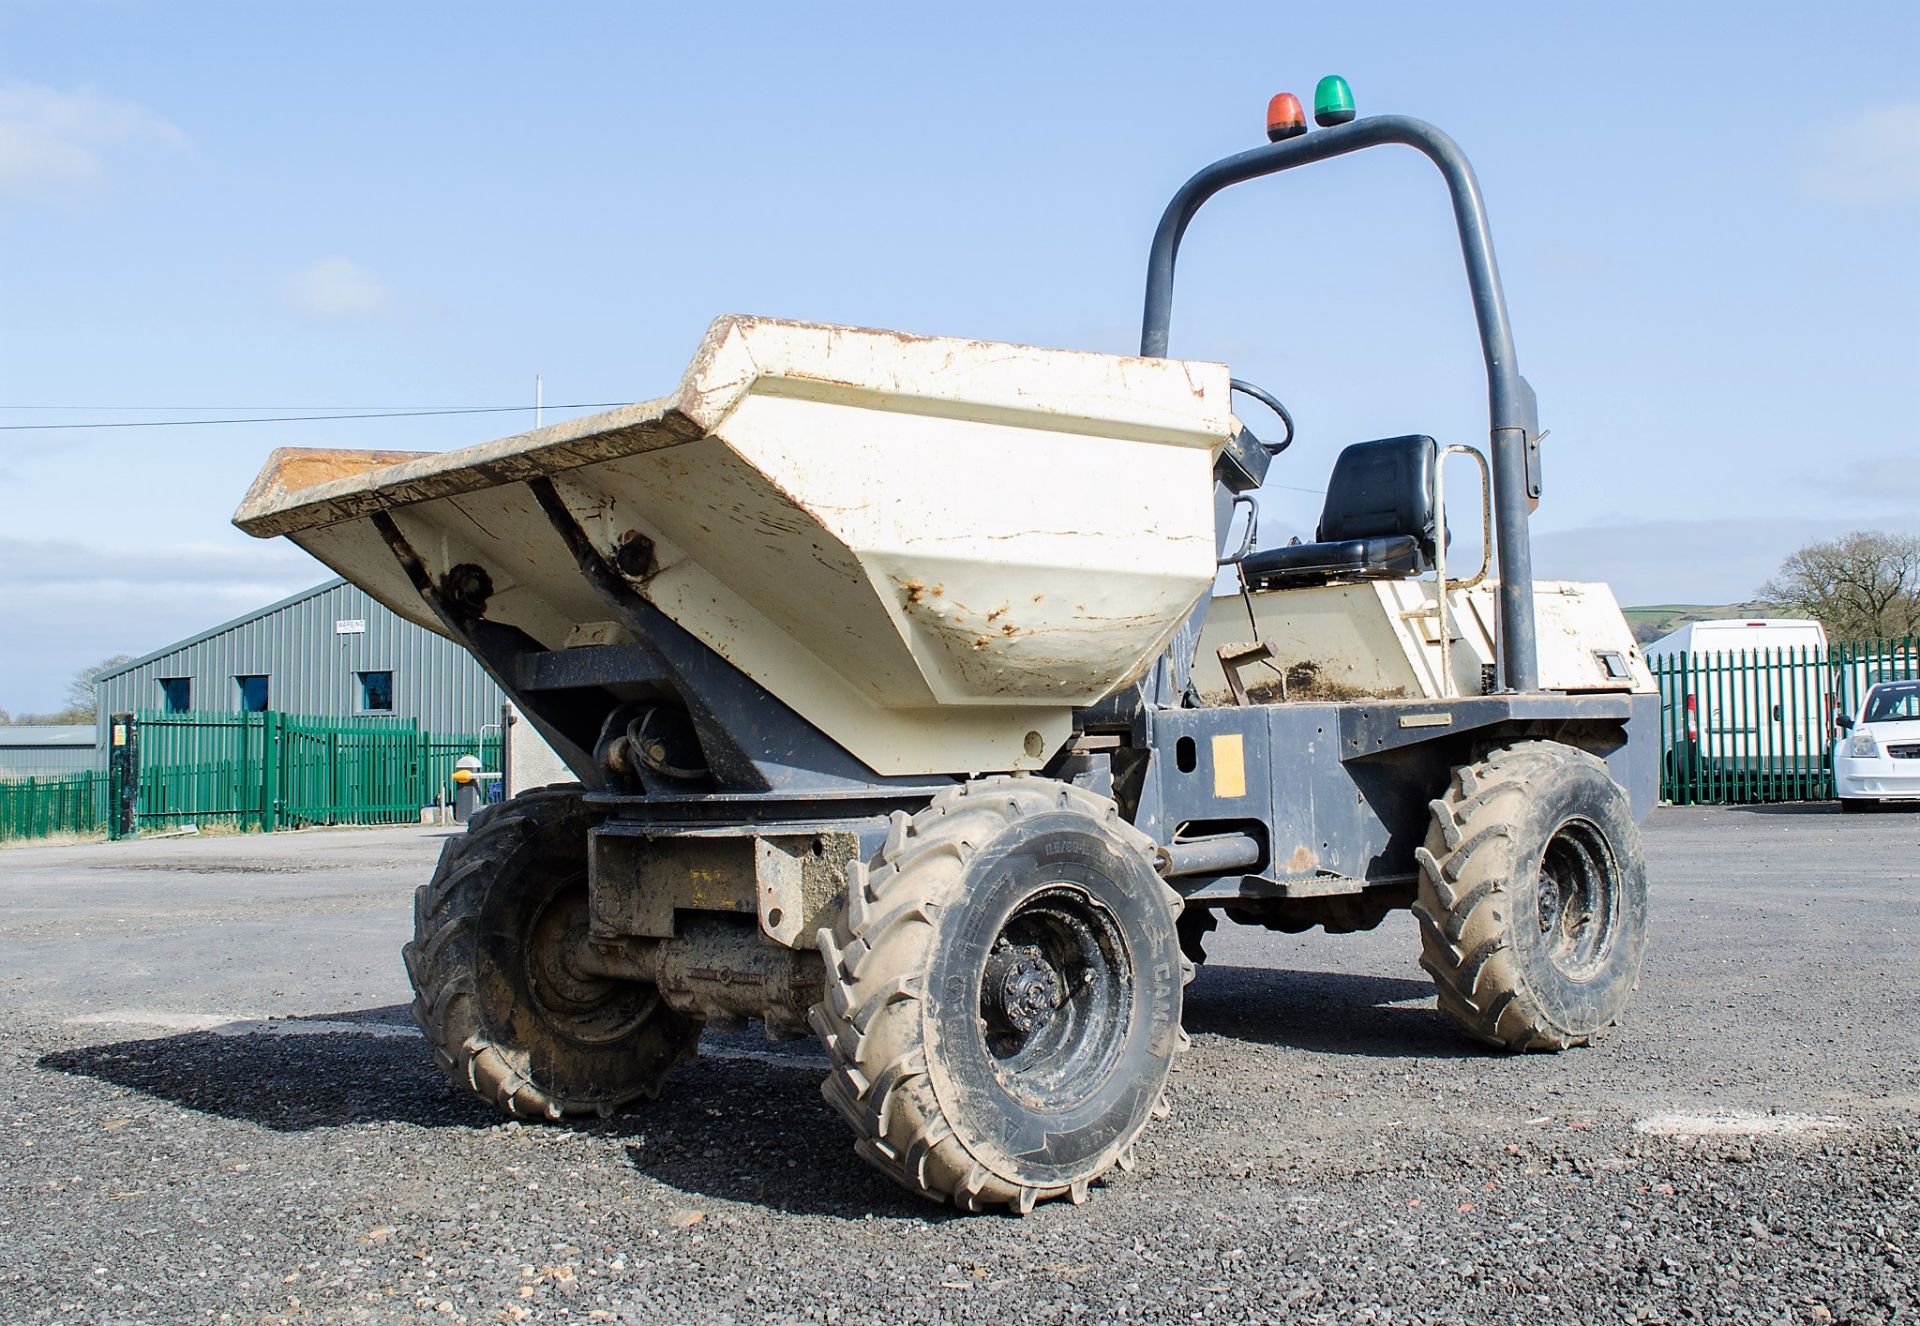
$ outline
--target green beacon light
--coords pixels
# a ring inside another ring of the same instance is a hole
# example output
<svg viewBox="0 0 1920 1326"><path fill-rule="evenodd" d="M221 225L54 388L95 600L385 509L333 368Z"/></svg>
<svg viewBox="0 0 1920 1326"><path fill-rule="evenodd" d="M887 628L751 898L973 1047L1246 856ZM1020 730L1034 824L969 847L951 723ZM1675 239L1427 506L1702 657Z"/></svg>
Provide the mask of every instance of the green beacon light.
<svg viewBox="0 0 1920 1326"><path fill-rule="evenodd" d="M1330 127L1347 123L1355 119L1356 113L1351 90L1346 80L1338 75L1329 75L1320 79L1316 87L1314 99L1314 120L1320 127Z"/></svg>

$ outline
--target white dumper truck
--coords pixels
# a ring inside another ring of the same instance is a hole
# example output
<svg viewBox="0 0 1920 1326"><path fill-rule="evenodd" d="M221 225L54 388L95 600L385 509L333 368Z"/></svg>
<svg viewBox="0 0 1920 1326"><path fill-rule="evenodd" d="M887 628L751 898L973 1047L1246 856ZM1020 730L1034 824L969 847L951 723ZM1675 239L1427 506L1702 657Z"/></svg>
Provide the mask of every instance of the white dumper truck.
<svg viewBox="0 0 1920 1326"><path fill-rule="evenodd" d="M1534 397L1518 373L1480 194L1460 149L1431 126L1394 115L1346 122L1336 104L1318 133L1279 119L1269 144L1206 168L1175 195L1153 245L1141 355L1096 354L742 317L713 322L678 387L665 397L442 455L286 450L272 456L235 518L251 534L289 537L397 612L466 644L578 780L482 809L419 893L406 959L419 1022L450 1079L522 1119L604 1114L657 1093L709 1020L757 1019L772 1037L818 1035L832 1063L823 1091L851 1127L857 1153L910 1191L967 1208L1024 1211L1129 1165L1183 1047L1182 992L1216 916L1285 930L1359 928L1411 907L1442 1008L1475 1037L1506 1050L1561 1049L1599 1037L1626 1009L1644 951L1646 881L1636 821L1655 795L1655 697L1618 611L1601 588L1532 584L1526 519L1540 492ZM1385 143L1426 154L1450 190L1481 334L1491 402L1489 523L1499 578L1449 572L1436 443L1419 434L1356 445L1340 458L1315 543L1255 553L1224 546L1235 506L1259 488L1277 452L1235 415L1227 366L1167 358L1174 252L1197 207L1226 185ZM1344 679L1340 693L1227 686L1262 651ZM1223 562L1244 575L1251 619L1209 622L1209 591Z"/></svg>

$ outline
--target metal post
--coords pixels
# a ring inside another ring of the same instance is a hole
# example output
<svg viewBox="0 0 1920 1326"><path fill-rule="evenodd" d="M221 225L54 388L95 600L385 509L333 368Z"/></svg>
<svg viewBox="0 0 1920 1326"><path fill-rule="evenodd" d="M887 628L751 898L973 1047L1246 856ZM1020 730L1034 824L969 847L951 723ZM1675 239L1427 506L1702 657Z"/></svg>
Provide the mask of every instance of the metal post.
<svg viewBox="0 0 1920 1326"><path fill-rule="evenodd" d="M1487 372L1499 568L1499 630L1504 688L1523 692L1538 689L1537 655L1527 519L1540 494L1537 408L1532 389L1520 375L1483 202L1470 163L1453 140L1432 126L1407 116L1371 117L1247 151L1208 165L1182 186L1164 212L1152 244L1144 309L1141 355L1164 358L1168 352L1175 261L1183 234L1198 208L1219 191L1234 184L1382 144L1401 144L1422 152L1440 169L1451 197Z"/></svg>
<svg viewBox="0 0 1920 1326"><path fill-rule="evenodd" d="M1445 699L1454 696L1454 680L1451 668L1451 641L1447 563L1448 529L1444 497L1444 465L1449 449L1438 451L1435 457L1432 481L1432 496L1435 515L1435 580L1437 592L1436 607L1439 635L1440 671L1439 697Z"/></svg>
<svg viewBox="0 0 1920 1326"><path fill-rule="evenodd" d="M260 823L263 832L275 832L279 826L279 813L282 796L282 753L283 743L282 715L269 711L262 714L263 796Z"/></svg>
<svg viewBox="0 0 1920 1326"><path fill-rule="evenodd" d="M516 738L514 734L516 723L513 707L510 701L503 701L500 711L500 722L499 767L503 783L503 800L510 799L519 789L512 773L514 765L513 749Z"/></svg>
<svg viewBox="0 0 1920 1326"><path fill-rule="evenodd" d="M138 722L133 712L111 714L109 725L110 738L109 759L109 837L116 840L135 836L137 832L139 775L139 747Z"/></svg>

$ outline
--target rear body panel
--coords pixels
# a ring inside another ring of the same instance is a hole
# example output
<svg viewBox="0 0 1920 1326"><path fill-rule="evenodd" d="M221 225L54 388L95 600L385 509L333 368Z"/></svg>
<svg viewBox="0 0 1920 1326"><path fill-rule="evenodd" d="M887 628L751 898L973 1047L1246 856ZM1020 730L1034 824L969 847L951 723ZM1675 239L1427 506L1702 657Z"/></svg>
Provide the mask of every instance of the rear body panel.
<svg viewBox="0 0 1920 1326"><path fill-rule="evenodd" d="M1306 698L1336 699L1363 696L1418 698L1481 694L1497 685L1496 583L1451 589L1446 621L1452 638L1443 678L1435 581L1411 578L1366 580L1217 597L1211 603L1194 664L1194 680L1202 695L1216 700L1228 690L1218 651L1259 641L1270 646L1273 661L1242 670L1245 684L1276 683L1283 677ZM1534 585L1541 690L1568 692L1652 691L1653 682L1628 624L1606 584L1543 580Z"/></svg>

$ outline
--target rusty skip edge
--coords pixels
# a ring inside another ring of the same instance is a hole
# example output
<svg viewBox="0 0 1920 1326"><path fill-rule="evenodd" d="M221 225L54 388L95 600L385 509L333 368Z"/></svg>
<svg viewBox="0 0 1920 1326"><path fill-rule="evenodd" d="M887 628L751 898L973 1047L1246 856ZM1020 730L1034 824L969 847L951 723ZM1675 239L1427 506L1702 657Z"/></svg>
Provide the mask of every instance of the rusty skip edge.
<svg viewBox="0 0 1920 1326"><path fill-rule="evenodd" d="M746 318L726 314L712 322L675 390L666 396L442 453L401 453L281 448L274 451L237 509L232 523L254 537L271 538L435 499L558 473L620 456L699 439L750 388L753 374L750 358L735 381L714 381L703 394L699 388L726 344Z"/></svg>
<svg viewBox="0 0 1920 1326"><path fill-rule="evenodd" d="M265 539L369 516L377 512L557 474L601 462L699 439L706 430L683 414L652 402L610 411L493 442L442 453L371 453L284 448L274 450L234 516L234 524L251 535Z"/></svg>
<svg viewBox="0 0 1920 1326"><path fill-rule="evenodd" d="M1086 354L866 329L726 315L713 321L673 393L492 441L438 453L283 447L274 451L234 515L234 524L255 537L275 537L440 498L545 476L700 439L719 427L741 400L758 386L805 393L807 383L879 400L903 392L916 410L1058 427L1064 417L1057 407L1001 381L980 401L954 397L937 381L920 382L908 393L900 380L878 384L838 374L817 333L829 347L855 337L877 338L902 347L982 347L1041 355ZM754 356L755 337L812 337L813 344L800 353L769 340L774 357L792 360L764 367ZM1175 369L1192 378L1192 366L1183 361L1128 360L1162 373ZM1182 431L1163 419L1145 431L1157 437Z"/></svg>
<svg viewBox="0 0 1920 1326"><path fill-rule="evenodd" d="M234 524L251 535L268 539L419 503L555 474L625 456L692 441L704 436L751 387L754 374L750 358L732 380L706 381L723 345L746 319L729 314L714 321L674 393L492 441L440 453L385 453L285 448L275 450L235 513Z"/></svg>

